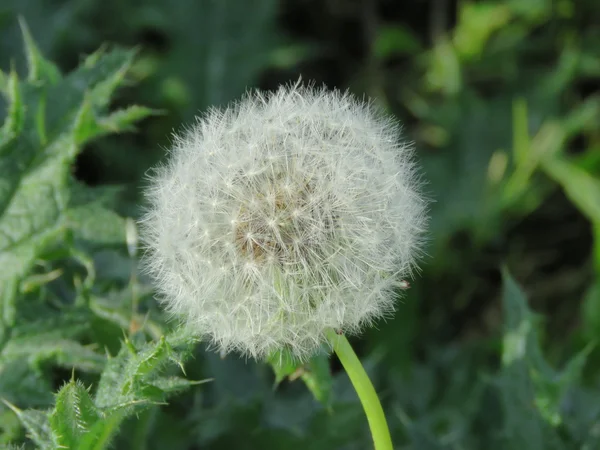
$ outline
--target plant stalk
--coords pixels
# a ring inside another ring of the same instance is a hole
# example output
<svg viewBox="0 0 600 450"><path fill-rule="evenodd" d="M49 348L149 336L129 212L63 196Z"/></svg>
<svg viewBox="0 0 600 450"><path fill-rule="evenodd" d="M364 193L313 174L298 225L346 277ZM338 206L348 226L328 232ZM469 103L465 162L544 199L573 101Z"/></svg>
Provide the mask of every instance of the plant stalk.
<svg viewBox="0 0 600 450"><path fill-rule="evenodd" d="M327 337L339 359L347 373L356 391L364 409L370 428L374 444L375 450L393 450L392 442L387 423L382 407L376 392L364 368L352 348L346 337L337 333L332 329L327 331Z"/></svg>

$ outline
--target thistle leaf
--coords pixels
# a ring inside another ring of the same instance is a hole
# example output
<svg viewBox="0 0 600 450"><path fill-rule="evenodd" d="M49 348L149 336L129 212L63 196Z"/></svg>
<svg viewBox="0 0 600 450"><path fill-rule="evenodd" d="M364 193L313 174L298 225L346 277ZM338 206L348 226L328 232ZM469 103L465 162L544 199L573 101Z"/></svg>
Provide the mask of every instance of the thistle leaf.
<svg viewBox="0 0 600 450"><path fill-rule="evenodd" d="M92 427L99 421L101 417L90 396L88 391L81 382L72 380L67 384L57 393L55 409L49 414L49 420L52 431L57 443L64 448L77 449L83 436L89 433Z"/></svg>
<svg viewBox="0 0 600 450"><path fill-rule="evenodd" d="M51 62L45 59L39 50L24 20L20 17L19 21L25 45L29 71L28 76L28 81L32 82L37 81L43 81L51 83L56 83L61 77L59 69Z"/></svg>
<svg viewBox="0 0 600 450"><path fill-rule="evenodd" d="M7 116L3 125L0 129L0 155L3 155L4 146L18 134L22 130L25 114L25 107L23 103L18 77L14 70L7 76L3 75L3 91L9 103L9 107Z"/></svg>
<svg viewBox="0 0 600 450"><path fill-rule="evenodd" d="M69 228L73 230L75 239L81 240L91 244L95 247L121 246L125 243L126 237L126 220L110 209L97 204L88 204L67 210L67 220Z"/></svg>
<svg viewBox="0 0 600 450"><path fill-rule="evenodd" d="M8 112L0 131L0 268L0 302L0 338L14 325L16 300L20 281L27 276L34 263L49 246L64 240L69 227L79 228L84 236L90 236L89 223L83 225L76 219L86 212L69 210L72 184L70 168L80 150L82 144L102 134L129 129L134 121L149 114L149 110L137 107L128 113L118 112L115 117L108 114L107 107L116 88L122 83L135 52L118 50L111 52L100 51L85 60L83 65L65 77L61 77L56 67L42 57L26 26L21 23L29 65L28 81L19 81L15 71L2 78L2 89L8 100ZM122 221L105 211L97 211L105 220L110 214L111 236L102 238L115 241L123 237ZM98 125L107 120L110 126Z"/></svg>
<svg viewBox="0 0 600 450"><path fill-rule="evenodd" d="M40 450L56 450L56 444L53 440L47 413L39 410L21 410L15 406L5 401L4 402L17 416L24 428L26 429L28 437L37 445Z"/></svg>
<svg viewBox="0 0 600 450"><path fill-rule="evenodd" d="M557 434L553 428L562 422L561 413L562 402L569 386L579 377L590 349L586 349L572 360L562 373L557 372L544 360L539 344L534 313L529 308L523 292L508 273L504 271L504 288L503 303L505 315L505 327L502 356L503 368L500 380L505 416L505 427L504 434L508 440L507 445L511 448L546 449L551 448L562 448Z"/></svg>
<svg viewBox="0 0 600 450"><path fill-rule="evenodd" d="M111 133L125 131L134 131L135 129L134 124L147 117L158 114L161 112L149 108L137 105L131 105L129 107L115 111L105 118L100 121L104 133Z"/></svg>
<svg viewBox="0 0 600 450"><path fill-rule="evenodd" d="M183 379L164 377L163 372L170 367L177 366L183 371L183 361L190 355L193 343L191 338L178 335L167 337L162 336L158 342L138 345L127 339L117 356L108 360L107 366L101 377L95 399L96 405L106 411L126 409L129 413L136 407L164 401L167 394L181 389L195 383Z"/></svg>

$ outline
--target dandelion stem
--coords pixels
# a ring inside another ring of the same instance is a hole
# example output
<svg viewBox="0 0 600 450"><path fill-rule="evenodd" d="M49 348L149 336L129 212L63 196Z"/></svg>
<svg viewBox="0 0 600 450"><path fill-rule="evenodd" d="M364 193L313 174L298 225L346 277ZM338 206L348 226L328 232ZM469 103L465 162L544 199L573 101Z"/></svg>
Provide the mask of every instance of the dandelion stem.
<svg viewBox="0 0 600 450"><path fill-rule="evenodd" d="M376 392L366 372L359 359L356 355L347 339L344 335L340 335L331 329L327 331L327 337L348 375L356 391L364 409L371 431L374 444L376 450L393 450L392 442L384 413Z"/></svg>

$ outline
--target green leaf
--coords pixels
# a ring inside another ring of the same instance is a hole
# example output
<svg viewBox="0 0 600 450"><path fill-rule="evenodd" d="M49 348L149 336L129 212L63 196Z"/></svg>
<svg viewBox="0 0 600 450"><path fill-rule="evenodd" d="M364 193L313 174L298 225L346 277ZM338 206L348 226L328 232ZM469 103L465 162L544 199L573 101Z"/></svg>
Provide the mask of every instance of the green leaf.
<svg viewBox="0 0 600 450"><path fill-rule="evenodd" d="M9 78L1 69L0 72L0 94L6 95L8 91L8 88Z"/></svg>
<svg viewBox="0 0 600 450"><path fill-rule="evenodd" d="M509 442L509 448L545 449L543 424L535 404L535 393L529 372L528 353L534 343L534 326L533 315L527 306L525 298L520 288L505 270L503 274L504 282L504 293L502 298L505 326L503 342L502 359L503 368L501 381L503 402L505 414L505 428L504 432Z"/></svg>
<svg viewBox="0 0 600 450"><path fill-rule="evenodd" d="M125 131L134 131L135 129L134 124L145 118L155 115L160 114L160 111L155 110L143 106L135 105L128 106L129 107L115 111L105 118L101 120L100 124L104 133L115 133Z"/></svg>
<svg viewBox="0 0 600 450"><path fill-rule="evenodd" d="M513 154L516 166L518 166L526 161L530 145L530 140L528 122L527 104L524 98L514 99L512 108L513 126Z"/></svg>
<svg viewBox="0 0 600 450"><path fill-rule="evenodd" d="M44 81L52 83L56 83L61 77L60 71L58 69L53 63L45 59L42 55L34 41L24 20L20 17L19 21L23 37L25 43L27 59L29 68L28 79L30 82L39 81Z"/></svg>
<svg viewBox="0 0 600 450"><path fill-rule="evenodd" d="M115 185L104 185L91 187L72 179L71 190L71 199L70 206L73 207L84 206L90 203L97 204L104 206L113 206L117 197L123 190L123 186Z"/></svg>
<svg viewBox="0 0 600 450"><path fill-rule="evenodd" d="M75 139L78 145L82 145L91 140L106 135L121 132L135 130L134 124L139 121L149 116L158 114L158 111L137 105L133 105L127 108L116 111L105 117L98 117L94 114L91 96L87 95L77 116L74 128Z"/></svg>
<svg viewBox="0 0 600 450"><path fill-rule="evenodd" d="M126 417L124 413L117 411L105 416L91 427L88 432L82 435L79 440L78 450L103 450L108 448L111 440L117 432L121 424Z"/></svg>
<svg viewBox="0 0 600 450"><path fill-rule="evenodd" d="M88 312L76 311L63 311L46 319L41 319L17 326L12 330L11 335L0 352L0 361L26 360L30 366L35 369L39 368L43 362L51 361L55 364L70 369L74 367L84 371L93 372L100 372L103 368L106 360L104 355L95 352L92 348L84 346L74 339L83 334L89 327L90 316Z"/></svg>
<svg viewBox="0 0 600 450"><path fill-rule="evenodd" d="M28 437L37 445L40 450L56 450L56 443L53 441L47 413L42 411L34 410L20 410L15 406L5 401L3 402L16 414L24 428L27 430Z"/></svg>
<svg viewBox="0 0 600 450"><path fill-rule="evenodd" d="M10 446L10 442L17 442L21 440L22 436L22 426L16 414L8 408L0 409L0 448L6 448L7 444L9 448L16 448ZM0 406L5 406L2 403Z"/></svg>
<svg viewBox="0 0 600 450"><path fill-rule="evenodd" d="M104 246L111 244L123 245L125 241L125 221L104 205L104 199L91 189L84 189L72 179L71 167L83 144L101 135L132 129L135 122L155 112L138 105L111 113L108 109L112 95L123 82L135 52L117 49L110 52L100 51L87 58L79 68L64 77L53 64L43 58L26 25L21 22L29 68L28 80L20 81L15 71L0 77L1 91L8 101L6 118L0 129L0 284L0 392L20 405L47 406L50 383L45 374L45 363L99 373L105 367L106 357L78 341L91 333L91 312L87 310L47 308L43 302L45 285L62 274L64 269L43 263L48 269L46 273L31 272L40 259L69 257L84 263L88 272L86 283L93 278L94 269L91 258L73 245L92 242ZM7 403L15 412L35 443L41 448L101 449L109 440L126 414L119 412L105 418L80 383L73 381L59 391L49 424L46 413L32 410L22 411ZM139 365L140 380L134 379L131 396L148 388L160 391L160 396L184 388L184 380L153 375L159 370L145 359ZM39 291L42 301L34 301L26 307L17 304L19 293ZM161 359L177 360L174 350L163 342ZM62 251L47 251L61 246Z"/></svg>
<svg viewBox="0 0 600 450"><path fill-rule="evenodd" d="M103 47L93 54L87 57L83 64L77 71L70 75L71 80L84 81L87 85L92 86L90 94L90 100L95 107L102 108L107 107L116 89L124 83L126 75L130 68L136 53L136 50L128 50L117 48L107 53Z"/></svg>
<svg viewBox="0 0 600 450"><path fill-rule="evenodd" d="M163 376L163 371L170 367L177 366L183 371L183 361L190 355L194 342L192 338L181 332L167 337L163 336L158 342L141 344L136 346L132 341L126 340L117 356L109 359L106 368L102 373L95 399L96 405L106 411L118 410L122 409L131 412L137 405L142 406L164 401L167 394L181 389L186 382L179 379L170 379ZM187 381L188 386L195 383Z"/></svg>
<svg viewBox="0 0 600 450"><path fill-rule="evenodd" d="M536 405L546 422L554 426L562 425L563 421L562 412L562 402L571 387L579 385L581 381L582 373L588 357L595 345L591 344L570 359L561 373L556 373L551 376L532 370L532 378L535 388L535 397Z"/></svg>
<svg viewBox="0 0 600 450"><path fill-rule="evenodd" d="M600 338L600 279L590 286L585 294L581 311L581 319L583 326L583 330L588 340L598 341Z"/></svg>
<svg viewBox="0 0 600 450"><path fill-rule="evenodd" d="M32 408L49 407L53 402L52 387L50 381L38 371L32 369L27 360L23 359L16 359L8 360L0 357L0 398L1 398L25 408ZM4 405L0 403L0 413L3 409Z"/></svg>
<svg viewBox="0 0 600 450"><path fill-rule="evenodd" d="M96 247L119 246L124 245L126 240L126 220L110 209L97 204L92 203L67 210L67 221L69 228L73 231L75 239L77 239L91 243Z"/></svg>
<svg viewBox="0 0 600 450"><path fill-rule="evenodd" d="M429 66L425 78L429 88L436 91L440 91L447 95L456 95L460 91L462 84L462 77L461 68L457 52L453 45L446 39L440 39L431 51L429 62Z"/></svg>
<svg viewBox="0 0 600 450"><path fill-rule="evenodd" d="M411 55L421 50L422 46L415 34L410 31L408 27L400 25L390 26L377 26L378 34L373 44L373 53L378 59L383 59L399 55Z"/></svg>
<svg viewBox="0 0 600 450"><path fill-rule="evenodd" d="M173 48L178 50L168 53L167 58L158 65L162 72L156 78L161 85L148 87L154 91L150 95L162 96L162 102L179 103L191 114L209 107L222 105L238 97L250 86L255 85L256 78L268 62L277 41L275 30L278 3L273 0L260 0L250 3L233 0L223 0L216 2L209 0L200 0L189 4L174 2L167 8L160 6L153 8L152 12L160 17L164 32L171 37ZM190 64L191 54L197 60L199 64ZM244 37L241 39L231 39L232 35Z"/></svg>
<svg viewBox="0 0 600 450"><path fill-rule="evenodd" d="M73 138L77 145L83 145L99 134L97 131L98 126L97 123L96 111L94 111L93 105L89 95L86 95L76 115L73 126Z"/></svg>
<svg viewBox="0 0 600 450"><path fill-rule="evenodd" d="M18 279L9 279L11 280L0 281L0 342L4 342L10 328L14 325L16 317L16 302L18 286Z"/></svg>
<svg viewBox="0 0 600 450"><path fill-rule="evenodd" d="M120 425L126 417L124 411L113 411L107 415L103 414L95 405L88 391L81 382L72 380L63 387L57 395L55 409L48 415L55 442L63 448L82 450L102 450L106 448L118 430Z"/></svg>
<svg viewBox="0 0 600 450"><path fill-rule="evenodd" d="M48 364L69 369L75 368L87 372L100 372L104 367L106 360L105 356L78 342L88 331L90 327L91 314L87 311L71 310L67 309L52 313L50 309L38 305L33 313L46 318L27 321L20 320L12 329L6 341L0 348L0 398L4 398L23 407L48 407L52 402L50 377L44 373Z"/></svg>
<svg viewBox="0 0 600 450"><path fill-rule="evenodd" d="M549 158L543 162L543 169L548 175L561 185L567 195L580 210L584 214L592 221L596 223L600 223L600 181L589 173L563 158Z"/></svg>
<svg viewBox="0 0 600 450"><path fill-rule="evenodd" d="M83 436L88 434L93 426L100 420L100 414L93 402L88 391L81 382L72 380L61 388L57 395L55 409L49 414L49 422L57 444L65 448L74 449L78 449L81 440Z"/></svg>
<svg viewBox="0 0 600 450"><path fill-rule="evenodd" d="M458 23L454 32L454 43L456 48L462 57L466 59L470 59L479 56L484 49L486 43L492 34L497 30L503 27L511 18L512 14L510 8L503 4L485 3L462 3L460 9Z"/></svg>
<svg viewBox="0 0 600 450"><path fill-rule="evenodd" d="M318 402L329 408L331 397L331 392L333 381L329 364L329 357L327 353L321 353L314 356L306 363L299 362L286 350L276 352L267 359L275 374L275 385L279 384L286 378L292 381L300 377Z"/></svg>
<svg viewBox="0 0 600 450"><path fill-rule="evenodd" d="M531 179L536 170L542 165L545 160L552 158L562 150L567 136L566 131L561 123L557 121L547 121L540 128L536 135L530 140L524 136L525 124L521 124L513 130L513 142L519 147L514 150L517 155L516 160L517 164L514 171L505 185L502 193L504 206L510 206L527 194L531 191ZM522 116L524 108L518 104L514 109L513 123Z"/></svg>
<svg viewBox="0 0 600 450"><path fill-rule="evenodd" d="M25 106L23 101L18 78L16 71L12 70L10 74L4 79L5 86L2 90L4 91L9 104L8 113L4 123L0 129L0 156L4 156L7 144L19 134L23 127L25 115ZM1 185L0 183L0 189L2 189Z"/></svg>
<svg viewBox="0 0 600 450"><path fill-rule="evenodd" d="M313 357L306 366L304 371L301 376L302 379L317 401L318 401L326 407L329 407L331 403L331 396L333 381L329 361L329 356L325 354L320 354Z"/></svg>
<svg viewBox="0 0 600 450"><path fill-rule="evenodd" d="M290 376L300 369L303 365L298 363L290 352L285 349L273 353L267 360L267 361L271 366L275 375L275 385L280 384L286 377Z"/></svg>
<svg viewBox="0 0 600 450"><path fill-rule="evenodd" d="M60 77L54 66L43 59L26 27L22 25L30 67L29 81L20 83L14 70L7 79L8 114L0 132L0 265L1 318L0 337L14 324L17 290L23 278L27 276L37 258L51 245L65 240L65 232L72 225L86 237L99 229L91 230L91 223L81 224L82 215L87 211L71 211L72 215L68 215L72 184L70 167L81 149L81 144L99 135L131 127L133 122L149 114L149 110L137 106L109 115L107 108L115 89L122 83L135 52L116 49L112 52L100 51L87 58L84 64L64 78ZM96 219L106 220L111 227L106 229L100 240L121 241L120 220L112 213L97 208ZM100 125L102 133L89 128Z"/></svg>
<svg viewBox="0 0 600 450"><path fill-rule="evenodd" d="M196 381L174 376L167 377L159 377L149 383L149 385L158 389L155 392L159 395L162 400L165 396L165 394L173 394L189 388L192 386L206 383L212 381L212 379L205 379Z"/></svg>
<svg viewBox="0 0 600 450"><path fill-rule="evenodd" d="M503 271L504 290L503 303L505 326L503 341L502 359L501 388L505 417L505 433L508 448L520 448L537 449L560 448L559 439L553 428L561 423L560 410L567 389L579 378L586 357L592 348L586 349L569 363L561 375L552 369L544 359L539 345L534 314L529 308L524 294L507 271Z"/></svg>

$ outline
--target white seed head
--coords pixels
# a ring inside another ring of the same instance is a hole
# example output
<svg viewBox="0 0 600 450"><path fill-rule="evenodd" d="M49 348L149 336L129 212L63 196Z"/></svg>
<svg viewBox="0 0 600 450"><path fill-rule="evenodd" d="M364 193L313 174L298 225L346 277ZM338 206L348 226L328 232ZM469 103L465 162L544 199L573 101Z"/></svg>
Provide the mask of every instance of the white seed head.
<svg viewBox="0 0 600 450"><path fill-rule="evenodd" d="M147 193L150 206L141 224L146 250L144 261L147 270L155 279L164 307L223 352L235 350L259 358L284 349L303 360L323 343L328 327L354 334L377 318L388 315L394 311L394 295L415 266L426 221L426 203L419 191L419 183L409 146L400 141L398 124L382 115L372 104L361 102L350 95L296 85L283 87L273 94L251 93L227 109L210 111L182 136L176 137L168 163L154 172Z"/></svg>

